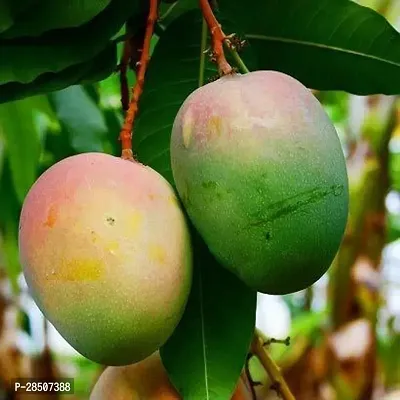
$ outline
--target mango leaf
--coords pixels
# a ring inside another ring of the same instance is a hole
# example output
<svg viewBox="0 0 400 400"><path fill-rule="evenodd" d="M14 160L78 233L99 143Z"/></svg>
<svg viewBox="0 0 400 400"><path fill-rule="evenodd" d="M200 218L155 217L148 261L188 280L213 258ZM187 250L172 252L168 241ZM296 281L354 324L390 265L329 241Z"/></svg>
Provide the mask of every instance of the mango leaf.
<svg viewBox="0 0 400 400"><path fill-rule="evenodd" d="M104 137L107 133L107 126L103 115L96 103L92 100L82 86L72 86L63 90L53 93L49 96L53 105L55 111L61 123L65 128L69 135L72 147L76 152L103 151L103 146L102 142Z"/></svg>
<svg viewBox="0 0 400 400"><path fill-rule="evenodd" d="M400 35L379 13L348 0L255 0L251 2L224 0L218 0L221 14L234 20L245 32L245 36L258 56L258 68L276 70L292 75L308 87L321 90L341 90L360 95L375 94L400 94Z"/></svg>
<svg viewBox="0 0 400 400"><path fill-rule="evenodd" d="M243 368L254 332L256 301L256 293L247 288L238 278L220 266L197 233L193 229L194 259L194 277L192 291L183 317L178 327L165 346L161 348L160 353L171 380L184 399L192 400L201 399L230 399L234 391L238 379Z"/></svg>
<svg viewBox="0 0 400 400"><path fill-rule="evenodd" d="M57 73L45 73L41 75L33 81L26 84L15 82L0 85L0 104L10 101L21 99L26 97L43 93L47 93L63 89L71 85L89 83L104 79L114 72L117 64L116 51L116 45L112 44L108 46L99 54L94 58L84 63L75 65Z"/></svg>
<svg viewBox="0 0 400 400"><path fill-rule="evenodd" d="M161 3L160 10L160 18L159 22L162 26L166 27L168 25L174 20L180 16L188 11L192 10L199 7L198 0L180 0L171 4L165 4Z"/></svg>
<svg viewBox="0 0 400 400"><path fill-rule="evenodd" d="M17 18L13 26L0 36L4 38L13 38L25 36L38 36L45 32L55 29L74 27L79 26L88 22L102 11L108 6L111 0L65 0L61 1L47 0L42 0L29 8Z"/></svg>
<svg viewBox="0 0 400 400"><path fill-rule="evenodd" d="M47 72L59 72L69 67L92 59L108 46L111 38L121 27L128 18L140 12L139 0L134 0L128 7L125 0L113 0L108 7L88 23L77 28L63 29L47 33L37 38L23 38L8 40L0 38L0 84L12 82L28 83Z"/></svg>
<svg viewBox="0 0 400 400"><path fill-rule="evenodd" d="M226 270L214 259L198 234L192 229L192 240L194 255L194 277L190 297L183 317L171 338L162 348L160 352L165 366L172 381L185 400L207 399L211 400L228 399L234 390L248 352L255 325L256 293L247 288L241 281ZM200 12L196 10L184 14L170 24L157 45L150 63L143 94L140 103L140 114L135 124L134 137L134 149L139 161L155 169L174 185L171 171L169 150L171 130L176 113L187 96L198 87L203 71L206 80L217 72L204 57L203 50L206 44L201 47L202 29ZM200 68L204 60L204 71Z"/></svg>
<svg viewBox="0 0 400 400"><path fill-rule="evenodd" d="M0 105L0 129L5 138L7 153L10 165L12 180L19 202L22 203L29 189L36 179L37 170L41 151L41 133L35 118L39 112L47 112L48 108L48 102L46 96L38 96Z"/></svg>
<svg viewBox="0 0 400 400"><path fill-rule="evenodd" d="M5 31L11 27L14 23L16 18L19 14L23 12L34 3L40 0L21 0L17 1L13 0L2 0L0 3L0 33Z"/></svg>
<svg viewBox="0 0 400 400"><path fill-rule="evenodd" d="M4 264L7 275L14 293L18 293L19 288L18 283L18 276L21 269L19 261L18 246L18 226L20 210L20 202L15 191L15 187L12 181L12 174L10 168L10 159L6 157L4 170L0 180L0 197L1 201L0 214L0 254L4 255Z"/></svg>
<svg viewBox="0 0 400 400"><path fill-rule="evenodd" d="M0 178L1 180L3 170L5 155L5 141L4 136L2 133L1 128L0 131Z"/></svg>

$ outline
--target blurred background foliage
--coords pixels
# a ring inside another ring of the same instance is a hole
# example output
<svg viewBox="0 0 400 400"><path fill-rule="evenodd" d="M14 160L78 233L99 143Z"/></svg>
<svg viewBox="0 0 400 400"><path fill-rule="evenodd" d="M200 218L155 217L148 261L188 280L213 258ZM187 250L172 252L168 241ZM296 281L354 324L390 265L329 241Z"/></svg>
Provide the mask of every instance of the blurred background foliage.
<svg viewBox="0 0 400 400"><path fill-rule="evenodd" d="M372 399L400 399L400 100L393 96L357 96L342 92L315 92L335 124L347 158L351 188L350 218L342 246L329 272L308 290L285 296L258 295L257 326L265 336L280 339L290 336L290 345L270 344L271 354L281 367L290 387L298 400L335 399L339 400ZM94 84L72 86L63 90L0 105L0 399L17 398L8 385L9 380L20 376L43 377L75 377L75 396L68 399L86 399L103 367L89 361L72 349L43 317L28 293L18 261L18 219L23 200L31 185L44 170L61 159L80 152L99 151L119 155L118 135L123 121L120 99L119 75L113 74L106 79ZM267 375L255 360L250 359L249 368L253 381L260 383L255 387L258 399L276 399L276 394L270 388ZM362 4L380 11L398 30L400 26L400 1L363 0ZM134 83L134 74L129 73L129 86ZM46 397L30 395L30 399ZM119 58L123 49L119 46Z"/></svg>

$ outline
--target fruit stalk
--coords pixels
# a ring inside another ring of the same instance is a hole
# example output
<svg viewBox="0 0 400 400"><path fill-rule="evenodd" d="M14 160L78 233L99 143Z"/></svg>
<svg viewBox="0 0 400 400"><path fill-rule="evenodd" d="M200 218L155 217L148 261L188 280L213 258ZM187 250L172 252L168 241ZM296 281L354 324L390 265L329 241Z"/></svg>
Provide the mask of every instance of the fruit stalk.
<svg viewBox="0 0 400 400"><path fill-rule="evenodd" d="M141 57L140 59L136 82L132 90L132 95L126 115L123 127L122 127L119 138L120 138L122 147L122 153L121 158L129 160L133 160L132 143L132 133L134 121L138 110L138 105L140 97L143 91L145 76L150 56L150 45L154 30L154 26L158 15L158 0L150 0L150 5L143 45Z"/></svg>
<svg viewBox="0 0 400 400"><path fill-rule="evenodd" d="M295 398L281 373L279 368L263 346L263 340L257 330L256 330L251 346L252 353L256 355L259 360L268 374L272 382L271 387L285 400L295 400Z"/></svg>
<svg viewBox="0 0 400 400"><path fill-rule="evenodd" d="M226 59L223 46L224 42L227 38L222 30L221 26L218 22L212 10L208 0L199 0L199 4L203 14L203 16L207 24L212 37L213 52L219 71L220 75L227 75L233 73L233 69Z"/></svg>

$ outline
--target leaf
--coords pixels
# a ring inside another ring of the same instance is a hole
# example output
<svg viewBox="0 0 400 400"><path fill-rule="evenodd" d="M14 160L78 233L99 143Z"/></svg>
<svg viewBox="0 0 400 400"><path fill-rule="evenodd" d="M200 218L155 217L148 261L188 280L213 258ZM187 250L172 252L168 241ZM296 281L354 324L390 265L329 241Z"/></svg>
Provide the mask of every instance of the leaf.
<svg viewBox="0 0 400 400"><path fill-rule="evenodd" d="M219 265L197 233L193 229L192 240L194 255L194 275L191 293L183 318L170 339L161 349L161 355L165 366L172 381L185 400L207 399L211 400L228 399L234 390L248 352L255 325L256 293L249 289L236 277ZM199 86L200 60L204 55L201 47L202 29L201 24L202 18L199 10L186 13L173 21L161 37L154 51L146 77L143 94L140 101L138 118L135 123L133 141L138 160L158 171L173 185L169 151L171 130L176 113L187 96ZM215 67L205 60L205 80L216 74Z"/></svg>
<svg viewBox="0 0 400 400"><path fill-rule="evenodd" d="M162 359L172 382L184 399L192 400L203 399L230 399L234 391L238 379L243 368L254 332L256 301L256 293L249 289L235 276L219 265L200 238L194 233L194 276L192 289L185 313L178 327L166 345L162 347L160 351Z"/></svg>
<svg viewBox="0 0 400 400"><path fill-rule="evenodd" d="M19 15L12 28L3 33L0 37L7 38L13 38L25 36L38 36L50 30L80 26L81 25L88 22L102 11L108 6L111 0L65 0L61 1L47 0L42 0L32 6L23 13Z"/></svg>
<svg viewBox="0 0 400 400"><path fill-rule="evenodd" d="M12 180L10 168L10 159L8 158L5 163L5 167L0 180L0 196L1 200L0 215L0 254L5 255L4 265L7 275L14 293L18 293L19 288L18 281L18 276L21 269L19 261L18 246L18 225L20 210L20 203L15 192L15 189Z"/></svg>
<svg viewBox="0 0 400 400"><path fill-rule="evenodd" d="M163 26L167 26L174 20L180 16L188 11L198 8L199 5L198 0L180 0L171 4L165 4L161 3L160 12L160 22Z"/></svg>
<svg viewBox="0 0 400 400"><path fill-rule="evenodd" d="M69 67L92 59L107 47L111 38L131 15L139 12L139 0L134 0L128 8L125 0L113 0L105 10L88 23L78 28L63 29L47 33L37 38L23 38L10 40L0 39L0 84L12 82L29 83L42 74L48 72L59 72Z"/></svg>
<svg viewBox="0 0 400 400"><path fill-rule="evenodd" d="M103 115L95 102L91 99L82 86L72 86L61 91L56 92L50 95L50 98L56 113L61 123L69 134L70 138L70 143L76 152L103 151L102 141L107 132L107 127Z"/></svg>
<svg viewBox="0 0 400 400"><path fill-rule="evenodd" d="M0 179L1 179L3 171L4 162L5 156L5 140L1 130L0 128Z"/></svg>
<svg viewBox="0 0 400 400"><path fill-rule="evenodd" d="M221 14L231 18L245 31L247 40L258 55L258 68L277 70L293 76L310 88L322 90L341 90L360 95L373 94L400 94L400 34L377 12L348 0L255 0L250 3L241 1L219 0Z"/></svg>
<svg viewBox="0 0 400 400"><path fill-rule="evenodd" d="M24 11L33 4L40 0L21 0L17 1L13 0L2 0L0 3L0 33L10 28L14 23L17 16Z"/></svg>
<svg viewBox="0 0 400 400"><path fill-rule="evenodd" d="M75 65L57 73L46 73L41 75L32 82L25 84L14 82L0 85L0 104L10 101L21 99L26 97L43 93L49 93L53 91L60 90L72 85L88 83L104 79L114 72L117 64L116 53L116 46L114 44L110 45L94 58L84 63Z"/></svg>
<svg viewBox="0 0 400 400"><path fill-rule="evenodd" d="M45 96L39 96L0 105L0 128L5 139L7 153L10 165L13 184L19 201L22 203L29 189L35 180L41 151L41 132L39 126L36 122L37 115L41 112L47 112L48 108L48 102Z"/></svg>

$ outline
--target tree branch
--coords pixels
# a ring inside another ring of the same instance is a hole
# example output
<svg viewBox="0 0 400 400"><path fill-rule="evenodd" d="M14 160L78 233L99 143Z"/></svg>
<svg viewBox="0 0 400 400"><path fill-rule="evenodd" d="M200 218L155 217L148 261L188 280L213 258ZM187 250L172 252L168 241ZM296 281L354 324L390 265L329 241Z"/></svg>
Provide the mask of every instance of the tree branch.
<svg viewBox="0 0 400 400"><path fill-rule="evenodd" d="M285 400L295 400L295 399L281 373L280 368L276 364L269 354L264 348L264 340L260 336L257 329L256 331L251 346L251 350L253 354L257 356L264 368L268 374L272 382L271 388L272 388Z"/></svg>
<svg viewBox="0 0 400 400"><path fill-rule="evenodd" d="M213 54L219 70L220 75L226 75L231 74L235 71L230 65L226 59L223 46L224 42L227 38L223 31L222 32L221 26L218 22L212 10L208 0L199 0L200 7L202 11L205 20L207 24L212 37Z"/></svg>
<svg viewBox="0 0 400 400"><path fill-rule="evenodd" d="M140 60L138 66L137 79L132 91L132 97L130 101L128 110L127 110L124 124L121 130L119 138L120 138L122 146L122 153L121 157L124 159L133 160L132 143L132 133L134 121L138 110L138 103L143 90L145 76L150 56L150 45L154 30L154 26L158 16L158 0L150 0L150 7L147 22L144 39L143 47Z"/></svg>

